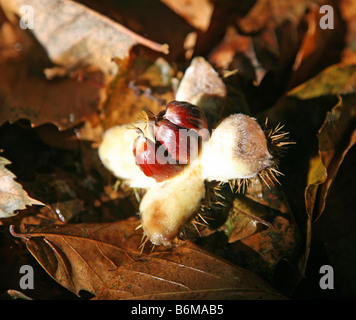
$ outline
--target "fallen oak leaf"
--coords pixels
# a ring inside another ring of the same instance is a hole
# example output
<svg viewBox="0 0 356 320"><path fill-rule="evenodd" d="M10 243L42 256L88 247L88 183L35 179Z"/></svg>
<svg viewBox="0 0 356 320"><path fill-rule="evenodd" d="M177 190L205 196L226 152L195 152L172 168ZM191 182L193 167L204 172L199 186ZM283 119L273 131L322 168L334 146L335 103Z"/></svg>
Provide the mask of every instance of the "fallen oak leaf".
<svg viewBox="0 0 356 320"><path fill-rule="evenodd" d="M8 165L12 163L6 158L0 157L0 218L7 218L16 215L15 211L24 209L28 206L35 205L45 205L39 201L28 196L27 192L25 191L19 183L13 179L17 177L4 166Z"/></svg>

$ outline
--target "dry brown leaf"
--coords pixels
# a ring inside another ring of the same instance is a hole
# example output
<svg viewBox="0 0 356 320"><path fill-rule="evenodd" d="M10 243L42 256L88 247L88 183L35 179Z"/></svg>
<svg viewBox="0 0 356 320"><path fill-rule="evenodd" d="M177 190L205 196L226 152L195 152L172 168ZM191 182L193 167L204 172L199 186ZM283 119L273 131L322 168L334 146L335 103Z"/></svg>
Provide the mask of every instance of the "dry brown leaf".
<svg viewBox="0 0 356 320"><path fill-rule="evenodd" d="M271 0L258 0L246 16L240 19L238 23L240 27L244 33L255 33L262 30L266 25L270 19L272 14L271 5Z"/></svg>
<svg viewBox="0 0 356 320"><path fill-rule="evenodd" d="M342 62L347 63L356 63L356 52L355 48L356 30L356 2L349 0L341 0L339 5L342 17L345 21L348 27L347 30L346 39L345 37L346 45L342 54Z"/></svg>
<svg viewBox="0 0 356 320"><path fill-rule="evenodd" d="M26 244L28 249L46 271L52 277L63 286L78 295L81 290L87 291L95 295L102 285L116 276L115 270L123 264L133 260L140 255L139 246L142 234L134 231L138 224L137 218L125 221L119 221L115 223L79 224L54 224L43 227L38 227L31 231L26 233L16 233L13 226L11 231L14 236L20 237L26 239Z"/></svg>
<svg viewBox="0 0 356 320"><path fill-rule="evenodd" d="M232 211L229 216L231 216L227 222L228 229L229 243L233 243L234 242L245 238L253 234L257 231L257 224L260 223L265 225L268 227L273 227L268 222L264 220L268 214L268 209L265 207L245 197L238 195L236 195L233 202L233 206Z"/></svg>
<svg viewBox="0 0 356 320"><path fill-rule="evenodd" d="M355 112L353 93L353 80L355 77L355 65L341 64L337 64L326 69L310 80L290 91L288 94L304 100L311 99L325 95L334 95L338 96L339 101L326 116L324 122L320 128L317 135L319 142L319 153L310 158L305 196L306 209L309 219L315 218L319 217L324 208L326 197L330 186L345 155L355 142L353 132ZM322 190L320 195L319 208L316 208L317 212L314 212L314 206L316 199L318 188Z"/></svg>
<svg viewBox="0 0 356 320"><path fill-rule="evenodd" d="M27 296L23 293L16 290L13 290L11 289L7 291L8 295L12 298L10 299L28 300L32 300L31 298Z"/></svg>
<svg viewBox="0 0 356 320"><path fill-rule="evenodd" d="M290 78L288 87L292 88L306 81L326 67L339 62L339 57L341 53L341 49L344 45L343 39L344 39L346 31L345 24L341 17L337 6L334 6L333 19L333 28L329 29L324 29L319 26L320 22L323 15L320 11L321 7L312 3L308 7L309 11L305 17L305 24L307 25L307 29L303 36L301 44L296 55L293 67L293 73ZM302 19L301 25L303 25L303 21Z"/></svg>
<svg viewBox="0 0 356 320"><path fill-rule="evenodd" d="M248 51L251 44L252 38L247 36L242 35L238 33L235 27L231 26L227 28L226 33L222 41L217 48L214 49L209 58L209 61L214 64L217 68L222 68L227 69L231 63L235 55L239 53L242 54ZM241 72L240 67L237 72Z"/></svg>
<svg viewBox="0 0 356 320"><path fill-rule="evenodd" d="M318 220L324 211L327 199L331 185L335 179L338 171L346 155L350 149L356 142L356 131L354 127L355 115L354 98L345 96L345 103L341 98L337 104L327 115L324 122L319 131L317 136L319 141L319 154L311 159L308 175L307 185L305 189L305 195L306 211L308 216L307 225L307 232L306 251L304 259L304 269L306 265L310 253L312 225Z"/></svg>
<svg viewBox="0 0 356 320"><path fill-rule="evenodd" d="M311 221L313 215L314 207L318 189L320 184L324 183L327 177L327 172L322 162L320 155L316 155L310 159L309 164L309 170L307 178L307 185L305 191L305 197L306 211L308 218Z"/></svg>
<svg viewBox="0 0 356 320"><path fill-rule="evenodd" d="M143 110L156 113L163 109L166 103L174 99L174 87L173 80L174 70L164 58L159 58L155 61L143 55L138 57L134 56L127 64L123 70L117 74L108 91L108 97L107 101L103 107L103 111L105 118L103 121L105 129L121 124L126 124L134 122L140 117Z"/></svg>
<svg viewBox="0 0 356 320"><path fill-rule="evenodd" d="M343 97L344 103L340 100L340 104L336 105L327 116L323 125L318 133L319 147L319 151L325 168L327 168L327 176L325 182L320 187L320 197L318 210L316 214L316 218L320 216L324 210L326 200L330 187L336 176L339 168L349 150L356 142L356 130L354 126L356 114L356 109L354 106L355 101L347 101L347 97Z"/></svg>
<svg viewBox="0 0 356 320"><path fill-rule="evenodd" d="M355 217L356 197L352 196L355 189L355 179L356 173L355 168L356 150L355 145L347 152L344 158L336 176L333 181L326 200L325 209L320 217L312 226L312 243L309 262L307 271L312 267L315 260L315 255L319 253L328 257L329 263L334 269L334 274L339 275L335 280L335 290L337 287L340 296L349 299L353 299L356 297L355 293L356 279L354 273L356 268L355 249L356 244L355 223Z"/></svg>
<svg viewBox="0 0 356 320"><path fill-rule="evenodd" d="M190 242L186 242L181 245L172 249L154 253L125 264L118 268L116 278L104 284L97 296L96 299L143 299L147 300L164 299L183 299L187 300L198 299L209 299L213 300L222 299L285 299L282 295L273 289L264 281L252 273L211 255Z"/></svg>
<svg viewBox="0 0 356 320"><path fill-rule="evenodd" d="M310 1L306 0L296 0L292 1L284 0L257 0L254 5L247 15L240 19L238 23L242 31L246 33L255 33L264 29L268 23L273 22L277 27L283 23L287 20L299 20L304 13L310 3L319 3L324 1L322 0L314 0Z"/></svg>
<svg viewBox="0 0 356 320"><path fill-rule="evenodd" d="M178 14L182 16L189 23L194 27L204 32L209 28L210 22L214 9L213 4L208 0L176 0L160 0Z"/></svg>
<svg viewBox="0 0 356 320"><path fill-rule="evenodd" d="M319 32L320 34L320 29L318 25L318 21L320 20L321 16L319 13L319 7L313 6L307 16L308 24L308 28L305 34L300 48L296 56L295 61L293 67L294 70L298 69L303 60L309 56L316 50L318 37L320 37Z"/></svg>
<svg viewBox="0 0 356 320"><path fill-rule="evenodd" d="M275 269L281 261L287 261L293 265L297 266L300 257L301 243L300 232L293 215L283 193L283 189L278 185L270 185L268 188L263 182L258 179L252 179L245 193L246 199L241 196L236 196L232 214L232 218L236 212L238 218L233 225L229 228L236 231L230 235L229 242L232 243L231 249L236 252L235 263L252 271L266 279L272 280L272 278L280 276L275 274ZM295 269L295 276L298 277L298 271L296 266ZM237 254L239 251L241 255Z"/></svg>
<svg viewBox="0 0 356 320"><path fill-rule="evenodd" d="M36 75L30 73L30 65L23 61L19 63L15 62L6 64L2 69L2 75L0 81L0 99L2 102L2 107L0 111L0 115L2 122L14 122L20 119L26 118L30 120L33 125L39 125L50 122L56 125L60 129L67 129L89 118L93 115L97 114L102 98L102 89L96 86L95 82L101 87L102 75L96 72L89 74L90 81L86 81L80 82L75 79L63 79L53 82L44 79L40 76Z"/></svg>
<svg viewBox="0 0 356 320"><path fill-rule="evenodd" d="M347 64L339 63L326 68L309 80L301 84L287 93L288 95L296 97L303 100L316 98L321 96L345 94L354 92L355 81L356 75L356 64Z"/></svg>
<svg viewBox="0 0 356 320"><path fill-rule="evenodd" d="M76 69L83 66L92 65L99 67L105 74L116 75L118 66L112 60L112 58L124 59L128 57L130 49L136 44L140 44L160 52L168 53L168 45L160 45L141 36L135 33L123 26L77 2L56 0L43 1L29 0L13 0L9 1L1 1L0 3L8 17L14 21L13 15L21 16L21 7L24 5L31 6L33 10L34 29L31 30L37 39L46 50L52 62L68 70Z"/></svg>
<svg viewBox="0 0 356 320"><path fill-rule="evenodd" d="M178 298L191 299L195 298L214 299L283 299L283 296L274 290L265 282L250 272L237 267L210 255L191 244L176 247L170 249L158 248L153 253L147 254L151 249L146 245L144 253L140 253L140 245L142 233L134 230L138 224L137 218L128 220L102 224L53 224L46 227L38 227L27 233L16 233L15 228L11 226L11 232L14 236L26 239L27 248L49 274L64 287L79 295L81 290L85 290L97 296L98 299L125 299L132 298L147 299Z"/></svg>
<svg viewBox="0 0 356 320"><path fill-rule="evenodd" d="M67 129L92 116L97 114L100 104L104 100L106 80L102 72L97 69L89 68L69 77L50 81L43 76L43 69L51 64L43 50L28 32L21 29L19 25L13 25L7 21L0 27L0 46L7 48L5 56L0 56L0 68L1 72L0 83L0 99L1 103L0 114L1 124L7 121L12 122L25 118L30 120L33 125L40 125L48 122L56 125L61 129Z"/></svg>
<svg viewBox="0 0 356 320"><path fill-rule="evenodd" d="M15 211L18 210L26 209L26 206L37 205L44 205L43 203L28 196L27 192L23 189L21 185L14 180L16 176L4 166L11 164L11 162L5 158L0 157L0 218L7 218L16 215Z"/></svg>

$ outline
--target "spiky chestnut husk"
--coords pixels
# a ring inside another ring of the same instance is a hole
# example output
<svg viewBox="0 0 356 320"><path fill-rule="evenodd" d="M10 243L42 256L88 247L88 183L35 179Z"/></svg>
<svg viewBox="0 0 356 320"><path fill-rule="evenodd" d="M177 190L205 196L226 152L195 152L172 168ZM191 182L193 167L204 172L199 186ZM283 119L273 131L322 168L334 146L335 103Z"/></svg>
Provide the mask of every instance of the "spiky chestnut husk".
<svg viewBox="0 0 356 320"><path fill-rule="evenodd" d="M225 118L213 132L212 136L199 159L188 166L176 177L149 189L144 197L140 208L143 229L148 238L155 244L162 244L167 245L184 229L187 222L191 221L195 227L201 223L194 218L201 212L202 206L206 205L206 199L212 197L214 205L225 206L225 199L220 193L221 185L228 182L233 189L243 190L251 178L258 176L268 185L277 180L275 176L280 173L275 167L277 161L270 153L268 147L274 147L273 153L287 143L282 141L286 134L280 133L278 128L264 132L255 119L242 114L236 114ZM205 180L217 181L216 186L212 189L215 194L211 194L204 188Z"/></svg>
<svg viewBox="0 0 356 320"><path fill-rule="evenodd" d="M252 178L265 169L274 165L274 160L268 149L267 142L265 134L255 119L243 114L233 114L222 120L213 132L210 139L206 144L202 152L203 178L209 181L215 180L225 182L236 179L245 179Z"/></svg>
<svg viewBox="0 0 356 320"><path fill-rule="evenodd" d="M206 193L204 180L201 175L201 166L199 161L195 161L184 169L184 171L166 181L159 183L148 189L140 204L140 213L142 226L144 233L151 242L156 245L169 245L176 238L184 224L197 212Z"/></svg>
<svg viewBox="0 0 356 320"><path fill-rule="evenodd" d="M136 122L131 126L126 124L114 126L106 131L103 136L102 141L99 146L98 151L99 156L104 166L116 177L124 181L125 184L132 188L148 188L156 183L155 179L152 178L145 175L135 163L135 157L132 151L132 147L134 142L137 137L137 128L144 128L145 123L140 122Z"/></svg>
<svg viewBox="0 0 356 320"><path fill-rule="evenodd" d="M218 73L214 69L203 57L195 57L186 71L182 80L179 85L176 95L176 100L181 101L185 101L199 107L209 118L212 124L218 119L223 107L226 96L226 88ZM132 145L137 136L136 131L128 128L132 126L128 124L123 124L125 125L112 127L105 132L99 148L99 155L105 167L121 180L127 185L133 188L147 188L156 183L154 179L146 176L135 163L134 156L132 152ZM140 126L140 123L135 122L133 126ZM123 137L129 137L124 140Z"/></svg>
<svg viewBox="0 0 356 320"><path fill-rule="evenodd" d="M189 220L194 221L194 217L199 211L202 199L196 198L190 193L190 197L183 198L179 195L182 191L177 187L177 198L183 201L192 202L193 206L189 210L183 208L176 211L182 215L175 216L173 214L172 219L165 220L165 222L159 220L156 222L162 226L166 225L165 229L155 229L159 231L152 238L153 242L164 244L170 243L173 236L177 234L177 230L181 230L184 224ZM210 117L213 120L219 117L211 111L215 108L210 109L211 104L205 105L206 97L216 96L216 93L212 94L209 92L201 92L207 88L211 88L215 89L216 80L207 82L203 81L204 85L200 86L195 85L197 76L195 74L190 77L191 83L189 83L183 79L179 89L179 94L175 97L179 100L188 101L198 105L204 109L209 114L214 114L214 116ZM155 181L152 187L147 190L146 194L151 196L144 197L143 202L147 204L141 207L141 215L144 217L149 217L152 212L151 208L155 203L159 203L159 208L164 209L166 204L169 199L165 197L166 190L172 190L171 183L167 183L170 179L165 182L158 183L153 179L145 176L141 170L140 171L144 177ZM191 190L196 189L201 191L202 181L204 177L197 179L192 179L187 175L185 174L186 170L191 167L192 163L178 175L171 179L178 180L178 177L186 177L182 183L183 186L187 184L192 183L190 187ZM227 180L231 185L235 184L239 186L243 185L250 178L242 178L240 174L238 177L233 177L233 179ZM149 231L153 230L152 225L149 223L150 219L144 219L143 227L147 232L147 236L151 238ZM259 175L270 170L275 167L275 159L272 159L272 163L270 167L267 167L257 174ZM166 198L160 203L155 200L162 197ZM175 190L169 192L167 193L176 196ZM163 120L163 112L155 116L160 116ZM159 193L155 187L155 186L160 185ZM157 241L154 239L159 239L161 237L164 241ZM180 208L178 199L175 204ZM278 144L275 138L274 143L275 147ZM189 72L187 71L184 78L187 78ZM222 95L222 98L225 97L225 90ZM176 230L173 232L167 232L167 230ZM146 185L142 183L141 187L146 187ZM151 189L156 189L156 194L153 190L149 192ZM121 155L126 157L125 152ZM274 156L276 153L269 153ZM181 216L186 217L181 220ZM148 228L147 230L146 223L148 223ZM133 161L133 164L138 168ZM193 59L197 62L199 60ZM111 146L114 148L115 144ZM215 101L213 100L213 106ZM135 132L133 129L131 132ZM223 182L226 182L225 178Z"/></svg>

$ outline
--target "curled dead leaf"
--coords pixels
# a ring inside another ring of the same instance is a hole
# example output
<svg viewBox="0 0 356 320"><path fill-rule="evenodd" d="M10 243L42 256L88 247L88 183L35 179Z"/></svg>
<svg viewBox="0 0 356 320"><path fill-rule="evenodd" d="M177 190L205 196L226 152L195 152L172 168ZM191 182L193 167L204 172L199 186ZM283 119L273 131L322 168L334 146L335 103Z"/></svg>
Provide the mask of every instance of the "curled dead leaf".
<svg viewBox="0 0 356 320"><path fill-rule="evenodd" d="M305 189L305 195L306 211L308 216L307 225L307 232L306 251L304 259L304 269L309 257L311 242L312 224L320 218L324 210L329 190L346 155L351 148L356 142L356 130L354 129L356 112L354 105L354 97L348 98L347 96L340 99L336 106L328 113L323 124L318 133L319 149L319 154L311 159L308 175L307 185Z"/></svg>
<svg viewBox="0 0 356 320"><path fill-rule="evenodd" d="M35 205L44 205L43 203L28 196L27 192L25 191L19 183L14 180L16 176L4 166L11 164L11 162L5 158L0 157L0 218L7 218L16 215L15 211L24 209L28 206Z"/></svg>

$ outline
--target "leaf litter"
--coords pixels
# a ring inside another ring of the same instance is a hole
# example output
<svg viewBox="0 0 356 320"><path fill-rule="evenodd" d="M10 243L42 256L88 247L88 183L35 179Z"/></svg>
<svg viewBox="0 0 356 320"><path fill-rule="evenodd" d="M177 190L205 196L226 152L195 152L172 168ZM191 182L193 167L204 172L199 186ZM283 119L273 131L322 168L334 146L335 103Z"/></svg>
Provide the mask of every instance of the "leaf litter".
<svg viewBox="0 0 356 320"><path fill-rule="evenodd" d="M26 248L46 272L39 281L45 281L48 275L61 285L49 295L53 298L68 290L77 298L88 292L96 299L274 299L309 297L303 288L320 253L315 250L327 242L328 218L337 219L342 203L335 203L332 197L344 172L343 163L353 154L355 114L354 99L353 24L347 1L332 5L337 14L333 36L315 26L318 8L324 1L317 1L311 6L305 1L294 1L290 5L280 6L278 1L258 1L247 8L227 0L218 5L202 1L206 9L189 15L173 2L154 3L151 15L166 13L177 25L177 37L173 39L156 34L128 3L122 6L130 26L126 26L119 9L113 6L109 22L102 4L90 9L79 3L52 1L46 4L58 7L60 14L55 16L40 7L37 23L51 17L51 28L36 28L32 34L18 27L20 1L1 2L1 37L0 66L2 74L0 85L1 120L0 145L5 175L21 194L22 201L12 201L7 216L0 219L3 252L6 244L15 243L17 248ZM115 187L116 181L100 164L96 147L104 131L115 125L134 121L142 110L158 111L176 94L176 90L193 56L204 55L220 74L227 87L227 102L221 114L212 116L212 122L235 111L254 115L262 125L268 117L270 127L283 123L295 144L288 149L280 164L280 184L267 187L259 178L252 181L242 193L223 187L224 205L207 209L204 218L208 223L197 231L186 230L186 236L170 248L142 246L142 231L138 229L137 202L142 191ZM10 281L1 278L1 293L17 288ZM66 5L77 11L80 18L69 23ZM353 277L341 260L334 259L346 276ZM328 252L331 260L340 248L341 239ZM345 291L339 290L336 294L355 295L343 279ZM194 40L187 48L182 41L196 31ZM111 29L97 43L92 38ZM7 187L1 194L1 199L9 200ZM145 34L144 27L150 36L147 40L135 33ZM158 43L168 43L171 51L167 54L166 47ZM25 298L15 290L9 295ZM99 22L90 30L90 20ZM352 184L342 187L351 193ZM344 250L342 255L353 256L350 251ZM353 238L345 236L352 248ZM339 45L345 35L346 46Z"/></svg>

